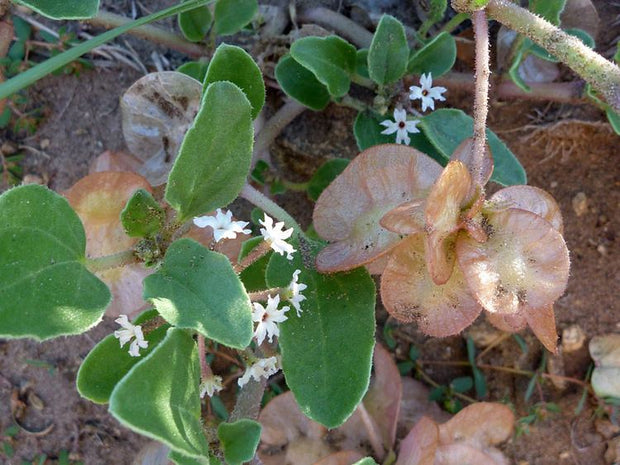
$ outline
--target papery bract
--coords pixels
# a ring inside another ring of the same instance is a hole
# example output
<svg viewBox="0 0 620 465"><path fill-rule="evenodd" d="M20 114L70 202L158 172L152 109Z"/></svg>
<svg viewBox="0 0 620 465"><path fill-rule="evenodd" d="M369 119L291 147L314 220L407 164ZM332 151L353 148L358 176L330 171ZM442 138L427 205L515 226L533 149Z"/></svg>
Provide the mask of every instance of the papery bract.
<svg viewBox="0 0 620 465"><path fill-rule="evenodd" d="M442 172L440 165L419 151L405 146L389 144L370 148L359 154L335 180L323 191L316 204L313 216L314 226L318 234L332 243L322 250L317 257L317 267L319 271L328 272L346 270L368 263L391 249L402 239L401 235L388 231L378 223L388 211L405 202L425 197L432 185Z"/></svg>

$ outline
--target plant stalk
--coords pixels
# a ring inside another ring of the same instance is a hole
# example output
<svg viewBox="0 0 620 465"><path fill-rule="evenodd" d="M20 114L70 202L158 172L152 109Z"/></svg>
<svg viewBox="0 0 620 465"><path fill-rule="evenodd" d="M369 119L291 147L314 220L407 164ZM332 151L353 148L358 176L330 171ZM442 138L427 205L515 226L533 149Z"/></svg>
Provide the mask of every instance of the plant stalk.
<svg viewBox="0 0 620 465"><path fill-rule="evenodd" d="M571 68L594 88L598 92L606 98L608 104L616 111L620 113L620 67L607 60L588 47L578 38L570 35L542 18L508 0L490 0L485 8L489 17L526 36L545 49ZM471 13L473 9L471 0L452 0L452 5L457 11Z"/></svg>
<svg viewBox="0 0 620 465"><path fill-rule="evenodd" d="M299 14L299 19L304 22L308 22L315 23L333 30L339 35L349 40L355 45L360 48L369 48L372 41L373 34L350 19L337 12L328 9L323 7L317 7L304 10Z"/></svg>
<svg viewBox="0 0 620 465"><path fill-rule="evenodd" d="M289 213L255 188L246 183L239 195L261 209L269 215L280 221L283 221L288 228L293 228L295 234L304 235L301 227L293 218Z"/></svg>
<svg viewBox="0 0 620 465"><path fill-rule="evenodd" d="M258 134L255 141L253 151L253 163L255 163L259 154L268 148L275 139L282 131L290 123L307 108L294 100L289 100L282 106L275 113L265 124Z"/></svg>
<svg viewBox="0 0 620 465"><path fill-rule="evenodd" d="M133 248L128 250L122 251L115 254L93 258L87 258L85 264L88 270L94 273L104 271L115 268L138 262L139 260L135 254Z"/></svg>
<svg viewBox="0 0 620 465"><path fill-rule="evenodd" d="M198 58L205 55L205 47L188 41L176 34L167 31L155 26L149 25L143 25L128 31L132 35L155 43L160 44L185 54L189 56ZM134 21L130 19L110 12L103 11L99 11L95 17L85 20L87 23L108 29L128 25Z"/></svg>
<svg viewBox="0 0 620 465"><path fill-rule="evenodd" d="M488 25L485 10L477 10L472 13L472 21L474 29L475 41L475 82L474 105L474 117L473 130L474 150L472 162L472 174L475 182L483 189L483 165L486 148L486 122L488 111L488 97L490 72L489 63L490 58L489 51L489 40Z"/></svg>

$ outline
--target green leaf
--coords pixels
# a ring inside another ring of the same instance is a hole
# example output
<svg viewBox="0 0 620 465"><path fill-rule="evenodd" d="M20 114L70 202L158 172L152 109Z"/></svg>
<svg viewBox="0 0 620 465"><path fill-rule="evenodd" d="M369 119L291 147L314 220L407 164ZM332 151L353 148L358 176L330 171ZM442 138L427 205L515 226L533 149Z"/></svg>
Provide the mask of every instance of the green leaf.
<svg viewBox="0 0 620 465"><path fill-rule="evenodd" d="M199 458L195 457L189 457L182 454L176 451L171 451L168 456L168 459L175 463L177 465L215 465L216 461L211 461L210 458L203 457Z"/></svg>
<svg viewBox="0 0 620 465"><path fill-rule="evenodd" d="M291 261L277 254L273 255L267 268L267 282L270 287L282 287L288 285L296 268L300 270L299 281L309 287L302 293L307 299L301 303L303 312L298 318L294 311L288 312L288 319L280 325L279 345L281 349L283 370L286 380L304 414L329 428L335 427L343 423L355 409L368 388L374 343L375 322L374 318L375 298L374 282L363 267L347 273L321 274L303 266L301 254L297 253ZM313 256L317 251L317 243L293 244L311 255L303 258L304 263L313 261Z"/></svg>
<svg viewBox="0 0 620 465"><path fill-rule="evenodd" d="M377 465L375 461L372 458L368 457L359 461L352 465Z"/></svg>
<svg viewBox="0 0 620 465"><path fill-rule="evenodd" d="M144 335L145 339L148 343L148 348L140 350L141 357L133 357L129 355L127 344L121 349L119 341L113 334L108 335L93 348L82 363L79 369L76 382L78 391L81 396L100 404L107 403L116 384L127 374L129 370L151 352L161 342L170 326L166 324ZM141 324L158 315L154 309L141 314L133 324Z"/></svg>
<svg viewBox="0 0 620 465"><path fill-rule="evenodd" d="M165 219L165 213L163 209L151 195L149 192L143 189L138 189L129 200L121 213L121 221L126 234L132 237L144 237L151 236L158 232L163 228Z"/></svg>
<svg viewBox="0 0 620 465"><path fill-rule="evenodd" d="M606 112L606 115L609 122L612 127L616 133L616 134L620 135L620 114L616 113L613 109L609 108L608 108Z"/></svg>
<svg viewBox="0 0 620 465"><path fill-rule="evenodd" d="M186 39L193 42L198 42L204 39L210 28L213 19L209 9L206 5L178 14L178 25Z"/></svg>
<svg viewBox="0 0 620 465"><path fill-rule="evenodd" d="M258 11L258 4L257 0L217 0L215 6L214 14L215 28L215 33L219 36L235 34L251 21Z"/></svg>
<svg viewBox="0 0 620 465"><path fill-rule="evenodd" d="M530 92L531 88L527 85L520 75L519 70L520 65L524 57L524 50L521 46L516 53L513 61L509 69L508 73L513 82L521 89L525 92Z"/></svg>
<svg viewBox="0 0 620 465"><path fill-rule="evenodd" d="M316 201L322 192L346 167L350 163L350 159L337 158L326 161L321 167L319 167L316 171L308 183L307 192L309 197L314 201Z"/></svg>
<svg viewBox="0 0 620 465"><path fill-rule="evenodd" d="M460 110L454 109L439 109L423 117L419 126L431 142L447 161L453 152L464 139L473 136L473 119ZM494 169L491 180L504 186L526 184L527 180L525 171L515 156L508 148L490 129L485 130L494 161Z"/></svg>
<svg viewBox="0 0 620 465"><path fill-rule="evenodd" d="M0 197L0 337L30 337L41 340L63 335L82 333L98 323L111 299L110 291L105 284L85 268L85 233L79 218L64 198L44 187L36 185L27 185L6 191Z"/></svg>
<svg viewBox="0 0 620 465"><path fill-rule="evenodd" d="M272 252L270 252L265 255L254 262L242 271L239 276L247 292L254 292L266 289L267 287L265 280L265 272ZM252 250L264 240L262 236L247 239L242 245L239 257L239 261L245 257Z"/></svg>
<svg viewBox="0 0 620 465"><path fill-rule="evenodd" d="M261 72L257 65L249 54L241 48L236 46L225 44L221 44L217 49L209 65L204 83L205 88L211 83L218 81L228 81L237 85L245 94L252 106L252 119L256 118L263 106L265 101L265 87Z"/></svg>
<svg viewBox="0 0 620 465"><path fill-rule="evenodd" d="M275 69L275 76L283 91L289 96L311 109L319 111L325 108L330 101L329 90L316 78L314 74L296 61L289 55L285 55L279 61Z"/></svg>
<svg viewBox="0 0 620 465"><path fill-rule="evenodd" d="M30 24L19 16L13 15L12 18L14 29L15 35L19 41L25 41L29 40L32 32L32 29Z"/></svg>
<svg viewBox="0 0 620 465"><path fill-rule="evenodd" d="M427 16L423 23L420 27L418 31L420 35L425 36L430 28L435 24L439 22L443 17L447 8L447 0L430 0L430 5L426 8L428 8Z"/></svg>
<svg viewBox="0 0 620 465"><path fill-rule="evenodd" d="M207 249L195 241L186 238L175 241L168 249L159 270L144 280L144 298L150 300L162 316L169 322L177 327L194 329L206 337L231 347L243 349L249 344L253 334L252 312L250 300L227 257L221 254Z"/></svg>
<svg viewBox="0 0 620 465"><path fill-rule="evenodd" d="M200 61L191 61L183 64L176 69L176 71L184 74L195 79L200 82L203 82L208 68L208 63Z"/></svg>
<svg viewBox="0 0 620 465"><path fill-rule="evenodd" d="M356 51L355 47L340 37L334 36L326 37L305 37L294 42L291 47L291 56L303 66L313 72L317 79L326 86L330 94L334 97L342 97L349 91L351 74L355 71L356 61Z"/></svg>
<svg viewBox="0 0 620 465"><path fill-rule="evenodd" d="M218 428L217 433L224 451L224 457L227 463L231 465L238 465L251 460L254 456L260 440L261 426L258 422L248 419L242 419L232 423L221 423Z"/></svg>
<svg viewBox="0 0 620 465"><path fill-rule="evenodd" d="M109 412L125 426L141 434L164 443L174 450L190 457L208 457L208 445L202 429L199 391L200 371L197 348L192 338L186 331L170 327L164 340L147 356L141 359L115 387L110 398Z"/></svg>
<svg viewBox="0 0 620 465"><path fill-rule="evenodd" d="M99 0L64 0L60 1L56 0L12 0L16 3L24 5L32 9L42 15L52 19L79 19L92 18L97 14L99 7Z"/></svg>
<svg viewBox="0 0 620 465"><path fill-rule="evenodd" d="M180 149L179 154L171 171L164 198L179 212L179 219L182 221L226 205L236 198L243 186L249 172L252 154L253 132L250 103L243 92L235 85L229 82L215 82L208 86L200 109L192 126L186 134Z"/></svg>
<svg viewBox="0 0 620 465"><path fill-rule="evenodd" d="M368 73L370 78L377 83L381 85L390 84L399 80L407 71L407 61L409 54L409 50L404 27L401 22L392 16L388 15L383 15L378 25L372 40L368 54Z"/></svg>
<svg viewBox="0 0 620 465"><path fill-rule="evenodd" d="M368 65L368 59L369 49L361 49L356 51L356 61L355 74L363 77L368 79L370 78L369 74Z"/></svg>
<svg viewBox="0 0 620 465"><path fill-rule="evenodd" d="M465 377L459 377L454 379L450 384L451 389L458 393L463 393L469 391L474 386L474 382L472 377L467 376Z"/></svg>
<svg viewBox="0 0 620 465"><path fill-rule="evenodd" d="M395 142L395 136L380 134L384 127L380 125L380 122L387 119L387 115L383 117L371 111L359 112L354 123L354 135L359 148L363 150L372 146ZM444 161L442 156L430 142L423 132L418 133L409 134L411 141L410 145L428 155L438 161Z"/></svg>
<svg viewBox="0 0 620 465"><path fill-rule="evenodd" d="M419 50L412 53L407 66L407 72L415 74L422 74L431 73L433 78L437 78L450 70L454 64L456 59L456 44L455 40L449 33L444 31L436 36Z"/></svg>
<svg viewBox="0 0 620 465"><path fill-rule="evenodd" d="M560 25L560 17L566 3L566 0L529 0L529 10L540 16L555 25Z"/></svg>

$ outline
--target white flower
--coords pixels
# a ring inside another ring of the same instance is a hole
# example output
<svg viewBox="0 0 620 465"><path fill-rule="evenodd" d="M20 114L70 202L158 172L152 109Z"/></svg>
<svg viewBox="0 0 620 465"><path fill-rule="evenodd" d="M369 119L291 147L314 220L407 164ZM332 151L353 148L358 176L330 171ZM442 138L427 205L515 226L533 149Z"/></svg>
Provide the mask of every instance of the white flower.
<svg viewBox="0 0 620 465"><path fill-rule="evenodd" d="M195 217L192 222L198 227L203 228L210 226L213 230L213 235L216 242L219 242L222 238L229 239L235 239L237 233L246 234L250 234L251 230L243 228L250 223L241 221L232 221L232 212L229 210L224 214L221 209L217 208L215 216L209 216Z"/></svg>
<svg viewBox="0 0 620 465"><path fill-rule="evenodd" d="M273 336L279 336L279 329L277 324L287 320L285 313L291 309L287 306L285 306L281 309L277 309L280 302L280 296L277 295L273 298L269 295L266 309L262 304L255 302L253 303L254 309L252 312L252 317L253 321L258 323L253 336L257 339L258 346L262 343L266 336L269 338L269 342L272 342Z"/></svg>
<svg viewBox="0 0 620 465"><path fill-rule="evenodd" d="M420 78L420 86L411 86L409 89L411 93L409 98L413 100L417 99L421 99L422 103L422 111L424 112L428 108L434 111L434 98L440 101L444 101L446 99L441 94L447 90L445 87L432 87L432 76L430 72L427 74L422 74Z"/></svg>
<svg viewBox="0 0 620 465"><path fill-rule="evenodd" d="M124 329L114 331L114 336L119 339L120 345L122 347L133 338L135 337L135 340L130 344L129 353L132 357L140 357L139 350L141 348L147 349L148 345L148 341L145 340L142 331L141 326L130 323L126 315L121 315L114 321L117 323Z"/></svg>
<svg viewBox="0 0 620 465"><path fill-rule="evenodd" d="M204 379L200 385L200 397L203 398L205 397L205 394L211 397L216 393L223 389L222 380L221 376L213 375L211 377Z"/></svg>
<svg viewBox="0 0 620 465"><path fill-rule="evenodd" d="M279 222L274 225L273 223L273 219L266 214L264 214L264 220L259 220L259 223L265 228L261 228L260 231L265 241L269 243L272 249L279 254L283 256L286 252L287 259L291 260L294 256L290 255L297 250L285 241L293 234L293 227L287 230L283 230L284 222Z"/></svg>
<svg viewBox="0 0 620 465"><path fill-rule="evenodd" d="M300 270L296 270L293 274L293 278L291 282L287 288L286 287L288 301L292 304L296 310L298 318L303 310L300 308L300 303L307 298L300 293L307 288L307 285L298 282L298 277L301 272Z"/></svg>
<svg viewBox="0 0 620 465"><path fill-rule="evenodd" d="M267 378L274 374L278 371L277 358L274 356L264 359L260 359L250 367L247 368L243 376L238 379L238 385L242 387L249 382L250 378L254 378L256 381L260 381L261 376Z"/></svg>
<svg viewBox="0 0 620 465"><path fill-rule="evenodd" d="M395 109L393 115L395 121L387 120L382 121L380 124L386 127L381 133L387 135L392 134L396 131L396 143L400 144L404 142L408 146L411 140L407 133L419 133L420 131L416 127L420 120L415 120L407 121L406 116L406 111L404 110Z"/></svg>

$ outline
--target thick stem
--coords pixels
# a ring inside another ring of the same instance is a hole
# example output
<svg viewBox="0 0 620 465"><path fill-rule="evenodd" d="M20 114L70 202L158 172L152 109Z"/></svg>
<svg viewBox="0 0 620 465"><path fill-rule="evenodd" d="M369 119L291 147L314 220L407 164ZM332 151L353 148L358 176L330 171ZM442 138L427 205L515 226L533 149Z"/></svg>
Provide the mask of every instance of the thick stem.
<svg viewBox="0 0 620 465"><path fill-rule="evenodd" d="M312 22L333 30L339 35L347 39L360 48L368 48L372 42L373 34L350 19L334 11L320 7L303 10L299 15L299 19L304 22Z"/></svg>
<svg viewBox="0 0 620 465"><path fill-rule="evenodd" d="M255 142L253 151L254 155L254 161L256 161L256 157L263 151L267 149L269 146L287 125L291 123L294 119L306 110L306 107L293 100L290 100L281 107L278 110L265 124L258 134Z"/></svg>
<svg viewBox="0 0 620 465"><path fill-rule="evenodd" d="M595 90L604 96L607 101L616 111L620 111L620 67L607 60L588 47L579 39L566 33L547 21L507 0L490 0L486 8L489 17L528 37L534 42L541 46L570 67L585 80L592 85ZM462 5L454 5L459 2L453 1L453 7L457 8Z"/></svg>
<svg viewBox="0 0 620 465"><path fill-rule="evenodd" d="M486 122L488 111L488 97L490 70L489 67L489 39L487 18L484 10L480 10L472 12L472 21L474 29L475 41L475 82L474 105L474 126L473 130L474 148L472 163L472 168L474 180L482 189L484 188L483 169L486 147Z"/></svg>
<svg viewBox="0 0 620 465"><path fill-rule="evenodd" d="M109 269L115 268L138 262L138 258L135 254L133 249L130 249L111 255L93 258L87 258L85 264L88 270L94 273L108 270Z"/></svg>
<svg viewBox="0 0 620 465"><path fill-rule="evenodd" d="M280 221L283 221L288 228L293 228L295 234L304 235L301 227L293 218L289 213L270 199L247 183L243 188L240 194L240 197L244 198L256 206L260 208L269 215Z"/></svg>
<svg viewBox="0 0 620 465"><path fill-rule="evenodd" d="M131 30L129 33L143 39L159 44L163 45L192 57L200 57L205 55L205 48L197 44L188 41L177 35L152 25L144 25ZM96 16L85 21L95 26L99 26L108 29L126 25L131 23L135 20L109 12L103 11L99 11Z"/></svg>

